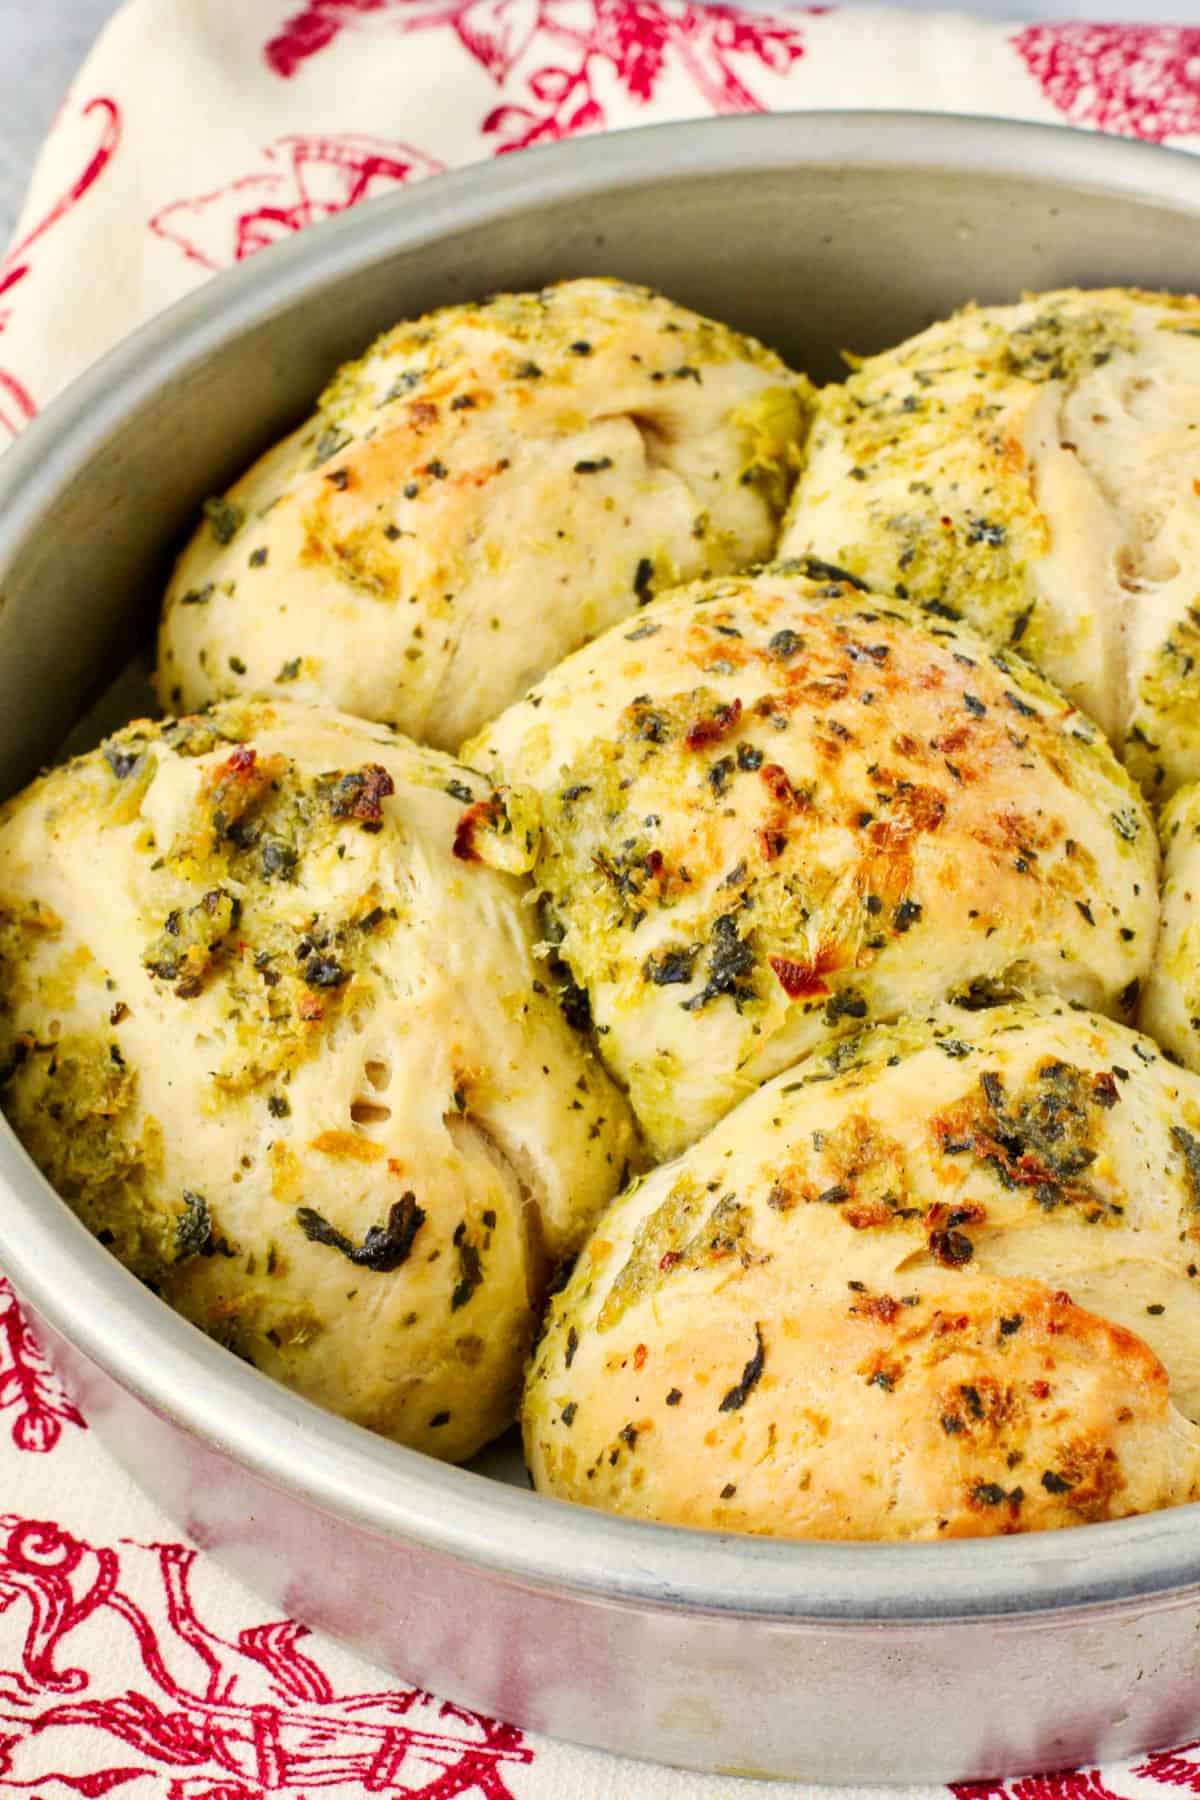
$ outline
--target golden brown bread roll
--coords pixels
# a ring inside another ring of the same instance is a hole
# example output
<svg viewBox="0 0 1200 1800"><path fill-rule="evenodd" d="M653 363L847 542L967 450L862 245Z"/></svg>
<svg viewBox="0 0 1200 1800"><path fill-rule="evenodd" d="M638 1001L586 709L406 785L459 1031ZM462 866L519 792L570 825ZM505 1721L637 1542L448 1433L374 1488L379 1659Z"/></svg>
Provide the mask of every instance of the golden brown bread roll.
<svg viewBox="0 0 1200 1800"><path fill-rule="evenodd" d="M499 848L542 830L534 877L543 894L543 930L590 999L602 1052L660 1156L694 1140L758 1083L811 1051L828 1033L901 1016L951 994L1010 985L1052 991L1102 1011L1130 1011L1151 955L1157 916L1157 845L1144 802L1096 728L1016 657L989 652L975 632L785 563L752 577L728 578L668 595L559 666L464 753L510 787L514 833Z"/></svg>
<svg viewBox="0 0 1200 1800"><path fill-rule="evenodd" d="M1115 290L1047 292L1006 307L970 308L856 367L844 385L823 390L781 554L821 554L876 587L959 612L1001 646L1017 646L1099 721L1149 794L1159 797L1200 774L1200 622L1194 608L1200 585L1200 298Z"/></svg>
<svg viewBox="0 0 1200 1800"><path fill-rule="evenodd" d="M1152 967L1143 993L1139 1023L1188 1068L1200 1070L1200 784L1178 790L1160 817L1159 829L1163 852L1161 919Z"/></svg>
<svg viewBox="0 0 1200 1800"><path fill-rule="evenodd" d="M388 332L333 380L312 420L270 452L209 510L168 587L160 637L158 685L164 702L181 711L233 694L275 689L390 723L420 739L453 750L564 655L676 581L743 566L771 555L795 470L810 388L762 346L645 290L615 281L587 280L443 310Z"/></svg>
<svg viewBox="0 0 1200 1800"><path fill-rule="evenodd" d="M444 1458L464 1458L511 1421L533 1319L552 1260L572 1249L619 1183L634 1140L626 1107L583 1040L567 1026L540 976L518 883L453 853L465 803L489 804L483 779L378 727L284 702L234 703L182 723L136 723L10 802L0 820L0 1101L30 1153L89 1228L180 1311L268 1374L348 1418Z"/></svg>
<svg viewBox="0 0 1200 1800"><path fill-rule="evenodd" d="M602 1217L551 1311L527 1381L524 1420L527 1461L542 1491L642 1518L787 1537L922 1539L1040 1529L1111 1518L1193 1499L1200 1488L1200 1274L1200 1079L1170 1066L1147 1040L1106 1020L1046 1000L969 1014L953 1007L845 1042L767 1084L683 1156L633 1185Z"/></svg>

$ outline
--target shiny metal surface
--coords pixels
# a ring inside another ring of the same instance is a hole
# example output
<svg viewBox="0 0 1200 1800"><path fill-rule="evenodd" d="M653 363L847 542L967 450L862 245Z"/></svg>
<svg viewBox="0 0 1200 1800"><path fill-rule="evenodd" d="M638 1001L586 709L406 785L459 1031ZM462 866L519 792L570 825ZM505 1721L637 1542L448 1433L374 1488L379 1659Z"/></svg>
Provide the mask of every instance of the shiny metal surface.
<svg viewBox="0 0 1200 1800"><path fill-rule="evenodd" d="M428 1688L561 1737L696 1768L833 1781L969 1779L1097 1759L1200 1732L1200 1508L1045 1536L907 1547L777 1543L638 1525L540 1498L491 1474L449 1468L372 1438L277 1388L174 1316L95 1244L36 1173L5 1128L0 1137L0 1256L100 1435L185 1530L276 1603ZM829 374L840 346L875 348L960 303L1073 280L1200 288L1200 165L1178 154L1041 127L907 115L823 115L705 122L581 141L460 173L346 215L214 282L149 327L74 386L0 463L0 786L9 791L46 757L146 625L172 539L200 500L303 412L331 366L401 314L445 301L570 274L612 272L639 278L769 339L801 365Z"/></svg>

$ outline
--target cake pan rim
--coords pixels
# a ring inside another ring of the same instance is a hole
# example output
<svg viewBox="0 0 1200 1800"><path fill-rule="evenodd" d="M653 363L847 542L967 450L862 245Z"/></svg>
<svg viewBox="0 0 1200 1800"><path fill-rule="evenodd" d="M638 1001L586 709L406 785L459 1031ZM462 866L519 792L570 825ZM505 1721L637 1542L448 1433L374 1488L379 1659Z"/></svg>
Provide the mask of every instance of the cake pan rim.
<svg viewBox="0 0 1200 1800"><path fill-rule="evenodd" d="M32 1167L5 1125L0 1150L0 1261L38 1314L141 1402L271 1483L372 1532L418 1542L431 1553L481 1565L508 1579L603 1601L789 1622L919 1625L1174 1603L1200 1587L1200 1556L1193 1550L1200 1508L1193 1506L1066 1532L930 1545L839 1544L721 1536L621 1519L527 1493L398 1448L315 1408L227 1355L144 1290L81 1228ZM52 403L0 462L0 582L51 498L162 387L280 309L389 255L555 201L678 177L815 165L1022 175L1200 215L1200 171L1187 153L1050 125L920 113L828 112L664 124L545 148L462 169L340 215L206 283L118 345Z"/></svg>

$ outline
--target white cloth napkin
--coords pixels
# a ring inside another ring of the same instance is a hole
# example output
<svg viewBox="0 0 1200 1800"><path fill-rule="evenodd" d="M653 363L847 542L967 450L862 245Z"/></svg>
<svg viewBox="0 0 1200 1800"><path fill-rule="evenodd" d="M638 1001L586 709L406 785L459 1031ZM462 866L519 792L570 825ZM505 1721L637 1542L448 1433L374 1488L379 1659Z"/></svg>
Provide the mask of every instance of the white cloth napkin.
<svg viewBox="0 0 1200 1800"><path fill-rule="evenodd" d="M991 113L1087 126L1200 149L1200 28L1073 24L993 26L957 16L825 8L770 12L683 0L131 0L108 29L68 95L40 160L14 244L0 266L0 442L19 431L69 380L124 334L216 271L339 209L455 165L575 133L720 112L873 106ZM311 1800L316 1790L452 1800L748 1800L764 1791L751 1783L670 1772L548 1742L438 1702L279 1620L207 1558L189 1548L101 1449L43 1361L0 1278L0 1794L166 1796L166 1800ZM1200 1747L1103 1771L958 1790L958 1800L1147 1800L1169 1788L1200 1791ZM769 1790L781 1800L815 1800L820 1790L791 1782Z"/></svg>

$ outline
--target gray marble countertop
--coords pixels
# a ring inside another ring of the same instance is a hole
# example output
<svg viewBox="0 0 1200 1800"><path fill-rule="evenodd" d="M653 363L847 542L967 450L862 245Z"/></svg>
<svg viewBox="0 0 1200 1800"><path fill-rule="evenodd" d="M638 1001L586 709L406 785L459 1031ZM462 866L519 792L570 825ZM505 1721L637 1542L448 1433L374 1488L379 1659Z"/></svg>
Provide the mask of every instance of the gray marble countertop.
<svg viewBox="0 0 1200 1800"><path fill-rule="evenodd" d="M69 82L104 23L117 9L116 0L0 0L0 245L8 241L38 147ZM1200 23L1200 0L1040 0L959 0L958 10L998 19L1096 17ZM882 0L929 10L953 7L953 0ZM230 7L261 4L261 0L226 0Z"/></svg>

